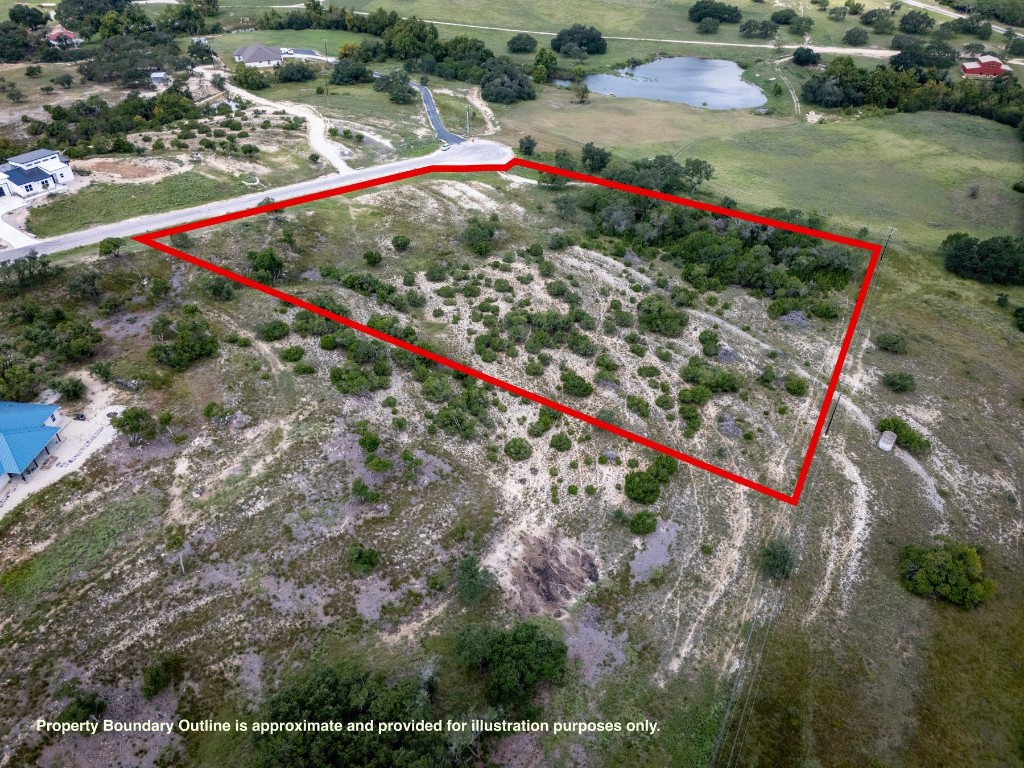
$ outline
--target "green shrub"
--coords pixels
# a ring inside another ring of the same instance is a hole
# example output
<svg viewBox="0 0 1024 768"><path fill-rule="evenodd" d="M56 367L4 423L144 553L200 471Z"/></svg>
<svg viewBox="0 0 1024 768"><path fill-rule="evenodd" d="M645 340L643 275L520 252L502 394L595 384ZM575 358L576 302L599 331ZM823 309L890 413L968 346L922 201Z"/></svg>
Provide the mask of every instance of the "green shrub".
<svg viewBox="0 0 1024 768"><path fill-rule="evenodd" d="M897 435L896 445L906 450L916 456L926 456L931 451L931 444L924 436L899 417L891 417L880 420L876 426L879 431L892 431Z"/></svg>
<svg viewBox="0 0 1024 768"><path fill-rule="evenodd" d="M592 394L594 390L593 385L571 370L566 370L561 373L561 379L564 393L577 397L586 397Z"/></svg>
<svg viewBox="0 0 1024 768"><path fill-rule="evenodd" d="M53 388L60 393L63 399L67 401L76 401L81 399L86 393L86 385L82 379L76 376L66 376L56 380L52 384Z"/></svg>
<svg viewBox="0 0 1024 768"><path fill-rule="evenodd" d="M403 235L397 235L392 238L392 244L396 251L404 251L408 249L412 241L407 237Z"/></svg>
<svg viewBox="0 0 1024 768"><path fill-rule="evenodd" d="M883 333L875 336L873 340L875 344L879 349L894 354L903 354L907 352L908 345L904 336L899 334L891 333Z"/></svg>
<svg viewBox="0 0 1024 768"><path fill-rule="evenodd" d="M279 351L279 355L284 362L298 362L304 356L305 350L303 347L295 345L296 346L290 346Z"/></svg>
<svg viewBox="0 0 1024 768"><path fill-rule="evenodd" d="M899 393L910 392L916 390L916 381L912 374L905 372L887 373L882 380L884 385L894 392Z"/></svg>
<svg viewBox="0 0 1024 768"><path fill-rule="evenodd" d="M456 595L462 604L472 607L478 606L496 585L496 581L493 575L486 569L481 566L478 559L475 555L466 555L459 560L456 570L455 581Z"/></svg>
<svg viewBox="0 0 1024 768"><path fill-rule="evenodd" d="M142 694L146 700L151 699L168 687L181 681L183 674L183 661L179 656L172 654L161 654L155 658L153 662L143 670Z"/></svg>
<svg viewBox="0 0 1024 768"><path fill-rule="evenodd" d="M97 719L106 712L107 704L105 700L101 699L98 693L83 691L78 686L77 678L60 686L57 692L58 697L70 697L70 701L61 711L56 718L59 723L82 723ZM87 731L82 731L85 736L92 735Z"/></svg>
<svg viewBox="0 0 1024 768"><path fill-rule="evenodd" d="M634 535L645 536L654 533L657 527L657 517L651 512L645 510L637 513L630 519L629 526L630 530Z"/></svg>
<svg viewBox="0 0 1024 768"><path fill-rule="evenodd" d="M513 438L505 444L504 451L507 456L514 461L521 461L529 459L532 455L533 450L531 445L525 438Z"/></svg>
<svg viewBox="0 0 1024 768"><path fill-rule="evenodd" d="M367 457L365 464L366 464L367 468L374 472L382 472L389 471L393 466L391 461L375 454L374 454Z"/></svg>
<svg viewBox="0 0 1024 768"><path fill-rule="evenodd" d="M354 496L362 501L369 503L377 503L380 499L380 495L379 491L367 485L362 478L358 477L353 480L352 487L352 492Z"/></svg>
<svg viewBox="0 0 1024 768"><path fill-rule="evenodd" d="M346 557L349 573L356 578L361 578L366 576L373 572L379 563L379 554L376 550L364 547L361 543L357 543L348 549Z"/></svg>
<svg viewBox="0 0 1024 768"><path fill-rule="evenodd" d="M645 418L649 416L650 410L650 404L644 399L634 395L628 395L626 401L627 409Z"/></svg>
<svg viewBox="0 0 1024 768"><path fill-rule="evenodd" d="M276 341L284 338L289 334L290 330L288 324L283 321L275 319L261 325L257 327L257 334L260 339L264 341Z"/></svg>
<svg viewBox="0 0 1024 768"><path fill-rule="evenodd" d="M222 418L229 413L228 409L220 403L211 401L204 406L203 415L208 419Z"/></svg>
<svg viewBox="0 0 1024 768"><path fill-rule="evenodd" d="M678 460L670 456L662 454L655 459L647 471L651 475L660 483L665 484L674 476L678 469Z"/></svg>
<svg viewBox="0 0 1024 768"><path fill-rule="evenodd" d="M644 504L650 504L656 501L660 493L660 484L654 476L645 471L635 471L627 474L625 478L624 489L627 498L637 503Z"/></svg>
<svg viewBox="0 0 1024 768"><path fill-rule="evenodd" d="M544 623L535 618L524 622L518 622L509 630L469 625L461 630L456 641L456 656L468 672L482 676L484 696L488 704L516 717L531 713L531 704L542 682L563 683L567 667L567 645L557 636L560 631L554 622Z"/></svg>
<svg viewBox="0 0 1024 768"><path fill-rule="evenodd" d="M784 384L785 390L790 394L794 396L802 396L806 395L808 387L807 380L798 374L790 373L785 376Z"/></svg>
<svg viewBox="0 0 1024 768"><path fill-rule="evenodd" d="M939 598L965 608L976 608L993 595L996 583L990 578L984 578L980 553L973 547L957 544L945 538L942 544L932 548L914 545L904 547L901 553L900 570L904 586L915 595Z"/></svg>
<svg viewBox="0 0 1024 768"><path fill-rule="evenodd" d="M563 452L568 451L572 446L571 440L564 432L559 432L553 435L549 443L550 447L558 451Z"/></svg>
<svg viewBox="0 0 1024 768"><path fill-rule="evenodd" d="M787 545L783 541L775 540L769 542L761 551L758 558L760 571L765 578L780 580L787 579L792 572L794 564L792 555Z"/></svg>
<svg viewBox="0 0 1024 768"><path fill-rule="evenodd" d="M702 346L702 351L705 356L709 357L713 357L717 355L719 351L719 338L717 333L713 330L708 329L700 333L698 339Z"/></svg>

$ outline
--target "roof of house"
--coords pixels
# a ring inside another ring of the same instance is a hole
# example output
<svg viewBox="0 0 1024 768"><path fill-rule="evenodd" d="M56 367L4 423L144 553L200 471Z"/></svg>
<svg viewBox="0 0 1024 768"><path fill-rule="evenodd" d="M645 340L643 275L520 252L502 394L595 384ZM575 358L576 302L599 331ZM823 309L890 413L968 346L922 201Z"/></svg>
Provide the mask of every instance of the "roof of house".
<svg viewBox="0 0 1024 768"><path fill-rule="evenodd" d="M3 402L0 406L0 467L3 472L17 474L23 472L58 432L58 428L43 425L58 408L54 405L46 405Z"/></svg>
<svg viewBox="0 0 1024 768"><path fill-rule="evenodd" d="M993 62L1002 64L1001 60L996 57L989 55L981 55L976 58L979 63L988 63Z"/></svg>
<svg viewBox="0 0 1024 768"><path fill-rule="evenodd" d="M0 166L0 173L6 176L10 181L19 186L44 180L50 178L50 174L41 167L36 167L28 169L23 169L6 163Z"/></svg>
<svg viewBox="0 0 1024 768"><path fill-rule="evenodd" d="M271 61L281 59L281 49L277 47L258 44L250 44L234 51L233 56L240 59L245 63L252 62Z"/></svg>
<svg viewBox="0 0 1024 768"><path fill-rule="evenodd" d="M49 173L51 173L65 169L69 167L67 163L59 157L58 158L50 159L44 161L36 167Z"/></svg>
<svg viewBox="0 0 1024 768"><path fill-rule="evenodd" d="M58 150L50 149L38 149L8 158L7 162L19 164L27 163L42 159L50 156L59 154Z"/></svg>

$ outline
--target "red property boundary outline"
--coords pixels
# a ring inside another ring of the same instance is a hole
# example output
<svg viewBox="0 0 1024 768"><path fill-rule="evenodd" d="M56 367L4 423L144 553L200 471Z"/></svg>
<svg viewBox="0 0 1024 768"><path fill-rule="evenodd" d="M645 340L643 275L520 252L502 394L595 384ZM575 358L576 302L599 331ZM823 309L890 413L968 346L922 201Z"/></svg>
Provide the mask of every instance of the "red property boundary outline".
<svg viewBox="0 0 1024 768"><path fill-rule="evenodd" d="M793 506L797 505L802 494L827 416L881 252L881 245L702 202L575 172L520 158L514 158L505 164L456 165L432 165L354 183L163 229L136 236L133 240L211 272L425 358L446 367L558 411L564 414ZM518 167L555 175L797 233L865 250L871 255L839 352L794 489L787 494L632 432L463 364L394 337L158 241L158 239L215 225L429 174L455 173L506 172Z"/></svg>

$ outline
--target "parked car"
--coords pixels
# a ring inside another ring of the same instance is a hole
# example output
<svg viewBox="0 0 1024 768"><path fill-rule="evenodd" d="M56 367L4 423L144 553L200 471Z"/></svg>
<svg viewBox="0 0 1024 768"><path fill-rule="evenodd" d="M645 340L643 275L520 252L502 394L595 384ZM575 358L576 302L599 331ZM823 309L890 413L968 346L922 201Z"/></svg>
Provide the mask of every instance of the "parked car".
<svg viewBox="0 0 1024 768"><path fill-rule="evenodd" d="M86 416L83 412L78 412L73 415L74 420L79 421L86 421Z"/></svg>
<svg viewBox="0 0 1024 768"><path fill-rule="evenodd" d="M450 146L447 142L443 141L442 140L441 147L441 151L445 151L449 150Z"/></svg>

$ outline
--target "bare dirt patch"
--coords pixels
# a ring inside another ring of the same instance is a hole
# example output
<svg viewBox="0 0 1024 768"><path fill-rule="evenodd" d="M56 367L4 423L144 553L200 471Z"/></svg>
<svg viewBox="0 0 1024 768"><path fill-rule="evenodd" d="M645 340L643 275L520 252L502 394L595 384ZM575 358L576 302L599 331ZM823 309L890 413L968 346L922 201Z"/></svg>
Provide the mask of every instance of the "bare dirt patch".
<svg viewBox="0 0 1024 768"><path fill-rule="evenodd" d="M112 183L134 183L155 181L188 169L188 163L178 163L168 159L156 157L122 159L100 158L72 161L72 168L77 171L83 169L88 170L93 174L88 180L94 183L98 181Z"/></svg>
<svg viewBox="0 0 1024 768"><path fill-rule="evenodd" d="M513 571L514 582L519 598L521 614L528 615L547 613L558 616L578 597L598 581L599 573L594 557L567 538L563 539L557 531L549 537L529 537L524 541L519 563Z"/></svg>

